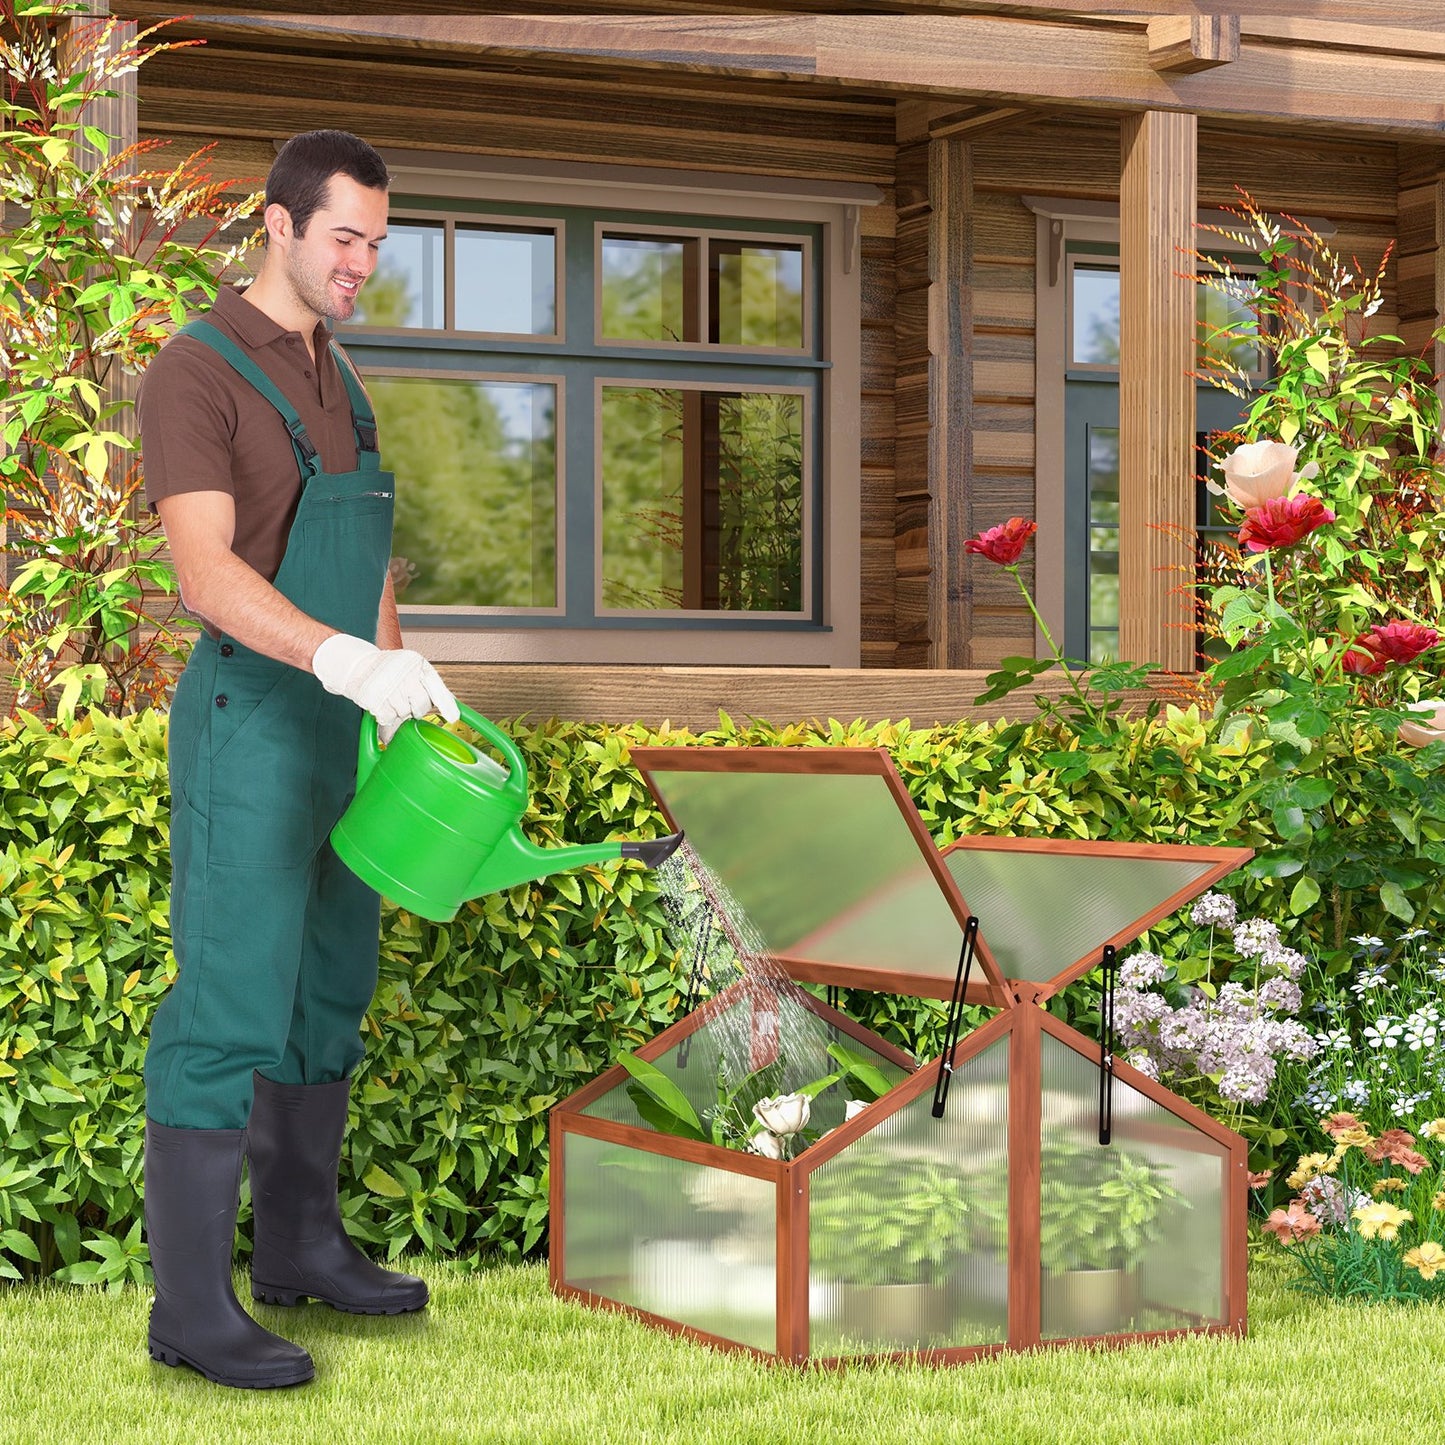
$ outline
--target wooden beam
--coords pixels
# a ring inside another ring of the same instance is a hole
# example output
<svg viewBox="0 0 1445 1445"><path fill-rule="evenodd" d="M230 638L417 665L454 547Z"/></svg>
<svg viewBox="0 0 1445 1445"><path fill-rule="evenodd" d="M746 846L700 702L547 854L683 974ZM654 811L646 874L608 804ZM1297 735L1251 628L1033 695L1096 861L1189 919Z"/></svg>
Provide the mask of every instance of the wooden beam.
<svg viewBox="0 0 1445 1445"><path fill-rule="evenodd" d="M383 41L394 58L432 53L532 60L543 56L614 73L623 69L810 81L884 93L900 92L1028 105L1056 103L1108 111L1181 110L1209 117L1261 121L1304 121L1323 129L1437 136L1445 109L1445 67L1439 64L1442 32L1403 24L1404 8L1381 6L1330 7L1330 19L1262 39L1244 33L1237 61L1196 74L1159 73L1150 66L1144 24L1096 15L1022 21L1005 14L835 14L751 16L466 17L451 15L244 16L197 21L190 27L204 34L248 39L259 48L328 38L336 45ZM1397 21L1396 45L1363 66L1353 43L1332 44L1332 22L1369 14L1371 25Z"/></svg>
<svg viewBox="0 0 1445 1445"><path fill-rule="evenodd" d="M934 105L929 107L930 115L927 124L928 134L934 139L954 137L972 140L1004 130L1013 129L1038 117L1039 113L1027 107L982 105L967 107L961 110L956 107Z"/></svg>
<svg viewBox="0 0 1445 1445"><path fill-rule="evenodd" d="M1315 28L1341 22L1374 28L1385 27L1445 32L1445 15L1418 0L1249 0L1245 7L1237 0L1036 0L842 0L826 8L836 13L861 12L897 14L998 16L1019 19L1071 19L1093 24L1144 24L1162 12L1203 17L1229 15L1247 8L1252 17L1278 17ZM559 0L545 7L552 15L626 14L630 16L737 16L740 7L731 0ZM384 8L392 16L423 14L476 17L517 15L516 0L401 0ZM116 0L112 7L116 13L153 19L174 16L176 7L159 0ZM350 16L367 8L365 0L313 0L304 13L321 16ZM756 12L767 11L781 16L816 13L821 8L810 0L773 0L750 7ZM204 16L235 14L235 6L224 0L196 0L185 7L187 14Z"/></svg>
<svg viewBox="0 0 1445 1445"><path fill-rule="evenodd" d="M1152 661L1178 672L1193 670L1193 629L1177 626L1190 616L1176 590L1191 575L1195 449L1195 284L1187 257L1195 242L1197 175L1197 117L1153 112L1124 118L1121 126L1120 243L1121 326L1120 339L1120 656L1140 662Z"/></svg>
<svg viewBox="0 0 1445 1445"><path fill-rule="evenodd" d="M1240 44L1240 19L1235 15L1206 17L1179 15L1161 17L1151 20L1147 28L1147 60L1152 69L1160 73L1191 74L1238 60Z"/></svg>
<svg viewBox="0 0 1445 1445"><path fill-rule="evenodd" d="M1036 715L1035 693L1060 698L1068 689L1057 673L1047 673L1033 685L999 702L978 708L973 700L986 690L987 670L931 671L913 667L854 669L771 667L604 666L559 664L478 664L438 661L438 669L455 695L495 721L525 717L534 723L551 718L617 725L639 722L654 729L665 723L698 732L717 728L719 708L740 722L751 717L778 723L810 719L879 722L908 718L919 728L965 720L1027 719ZM1142 707L1153 695L1145 690L1130 696L1131 705ZM425 634L411 632L408 645L425 646Z"/></svg>
<svg viewBox="0 0 1445 1445"><path fill-rule="evenodd" d="M963 138L951 137L929 141L929 255L928 259L929 489L932 499L929 522L929 610L934 666L955 669L969 666L972 600L964 543L972 533L969 481L972 469L972 190L969 147Z"/></svg>

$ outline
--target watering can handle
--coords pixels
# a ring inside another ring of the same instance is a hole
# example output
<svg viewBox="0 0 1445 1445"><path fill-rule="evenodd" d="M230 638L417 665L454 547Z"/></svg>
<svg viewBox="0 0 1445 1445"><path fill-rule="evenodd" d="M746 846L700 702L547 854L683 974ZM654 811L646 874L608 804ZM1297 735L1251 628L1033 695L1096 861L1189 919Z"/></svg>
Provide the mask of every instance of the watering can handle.
<svg viewBox="0 0 1445 1445"><path fill-rule="evenodd" d="M502 754L509 772L506 790L515 794L525 803L527 798L528 780L527 766L524 757L511 737L495 724L458 700L461 719Z"/></svg>
<svg viewBox="0 0 1445 1445"><path fill-rule="evenodd" d="M513 740L492 722L458 700L462 720L501 752L506 761L509 775L504 789L525 801L527 796L528 776L525 760ZM359 740L357 788L363 783L382 755L375 716L363 711Z"/></svg>

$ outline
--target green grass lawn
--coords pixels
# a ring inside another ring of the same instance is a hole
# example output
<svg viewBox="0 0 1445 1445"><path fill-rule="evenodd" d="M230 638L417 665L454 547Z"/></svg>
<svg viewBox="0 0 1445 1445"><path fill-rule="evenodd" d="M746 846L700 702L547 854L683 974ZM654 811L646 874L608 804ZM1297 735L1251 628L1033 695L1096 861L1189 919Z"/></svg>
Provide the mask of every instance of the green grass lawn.
<svg viewBox="0 0 1445 1445"><path fill-rule="evenodd" d="M1329 1306L1291 1292L1268 1263L1251 1272L1251 1336L1243 1341L1205 1337L1121 1351L1064 1350L997 1358L953 1369L882 1365L841 1372L774 1367L675 1340L629 1321L552 1299L541 1267L503 1268L473 1276L431 1263L415 1266L431 1282L434 1303L420 1318L352 1318L315 1305L289 1311L257 1306L260 1319L304 1344L316 1359L317 1379L298 1390L238 1392L150 1362L143 1347L148 1294L132 1290L119 1297L58 1287L4 1289L0 1299L0 1440L34 1445L57 1441L89 1445L224 1445L353 1445L357 1442L574 1442L579 1445L697 1442L701 1445L877 1445L881 1442L1159 1442L1163 1445L1306 1441L1312 1445L1421 1440L1445 1436L1445 1307Z"/></svg>

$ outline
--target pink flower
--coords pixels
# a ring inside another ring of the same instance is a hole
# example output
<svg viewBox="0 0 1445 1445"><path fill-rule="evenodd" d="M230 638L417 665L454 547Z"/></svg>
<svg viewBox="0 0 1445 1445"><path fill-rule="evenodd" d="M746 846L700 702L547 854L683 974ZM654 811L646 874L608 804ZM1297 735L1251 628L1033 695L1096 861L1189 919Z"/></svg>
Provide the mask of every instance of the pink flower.
<svg viewBox="0 0 1445 1445"><path fill-rule="evenodd" d="M1238 535L1239 544L1254 553L1293 546L1315 530L1335 520L1335 514L1315 497L1302 494L1289 497L1274 498L1246 511L1243 525Z"/></svg>
<svg viewBox="0 0 1445 1445"><path fill-rule="evenodd" d="M1247 1184L1252 1189L1261 1188L1269 1182L1273 1175L1273 1171L1247 1172Z"/></svg>
<svg viewBox="0 0 1445 1445"><path fill-rule="evenodd" d="M1035 521L1014 517L1002 524L980 533L978 537L968 540L964 545L965 552L981 555L1001 565L1010 566L1017 562L1024 548L1037 529Z"/></svg>
<svg viewBox="0 0 1445 1445"><path fill-rule="evenodd" d="M1419 624L1397 621L1371 627L1369 632L1356 637L1353 642L1381 661L1381 666L1390 662L1406 664L1414 661L1425 652L1436 646L1440 635L1432 628Z"/></svg>
<svg viewBox="0 0 1445 1445"><path fill-rule="evenodd" d="M1225 478L1224 493L1239 507L1246 510L1259 507L1271 500L1289 497L1300 478L1315 475L1318 469L1312 463L1297 475L1293 470L1298 451L1295 447L1275 441L1260 441L1240 446L1219 464Z"/></svg>
<svg viewBox="0 0 1445 1445"><path fill-rule="evenodd" d="M1287 1209L1274 1209L1262 1227L1264 1232L1275 1234L1281 1243L1288 1244L1297 1242L1320 1232L1321 1228L1319 1220L1307 1210L1299 1199L1291 1201Z"/></svg>
<svg viewBox="0 0 1445 1445"><path fill-rule="evenodd" d="M1410 704L1410 709L1421 714L1420 722L1405 722L1398 727L1398 734L1400 740L1412 746L1423 747L1435 742L1445 740L1445 700L1433 699Z"/></svg>

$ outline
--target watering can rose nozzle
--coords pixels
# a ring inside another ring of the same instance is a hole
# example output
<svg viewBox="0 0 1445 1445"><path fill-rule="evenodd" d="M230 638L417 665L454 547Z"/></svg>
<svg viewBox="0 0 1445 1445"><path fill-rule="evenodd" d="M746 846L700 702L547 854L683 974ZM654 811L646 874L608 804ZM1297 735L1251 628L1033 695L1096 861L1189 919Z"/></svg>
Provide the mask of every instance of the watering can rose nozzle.
<svg viewBox="0 0 1445 1445"><path fill-rule="evenodd" d="M621 844L621 857L639 860L649 869L657 867L673 854L684 840L684 832L679 832L650 841L626 841Z"/></svg>

